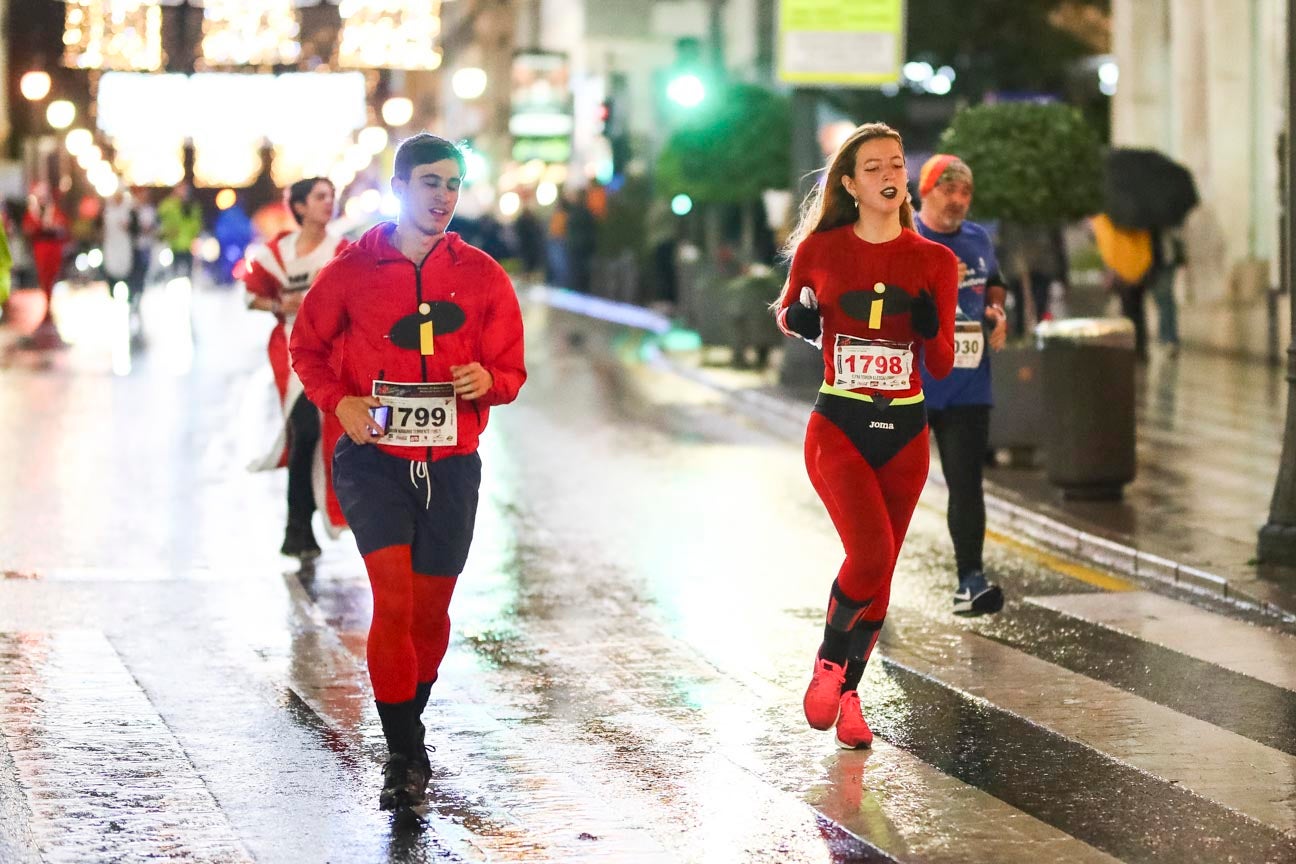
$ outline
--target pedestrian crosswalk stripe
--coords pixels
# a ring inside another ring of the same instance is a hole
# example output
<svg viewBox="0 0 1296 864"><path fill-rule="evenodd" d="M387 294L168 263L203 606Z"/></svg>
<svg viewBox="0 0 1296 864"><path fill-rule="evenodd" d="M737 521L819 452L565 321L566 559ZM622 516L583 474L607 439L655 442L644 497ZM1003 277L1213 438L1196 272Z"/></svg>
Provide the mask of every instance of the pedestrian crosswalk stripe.
<svg viewBox="0 0 1296 864"><path fill-rule="evenodd" d="M1147 591L1139 591L1122 596L1119 603L1095 594L1056 595L1027 598L1028 602L1110 629L1291 691L1296 691L1296 637L1206 611L1185 603Z"/></svg>
<svg viewBox="0 0 1296 864"><path fill-rule="evenodd" d="M1292 733L1291 718L1296 716L1296 693L1149 642L1034 604L1016 604L1009 618L980 627L982 634L1031 656L1109 684L1296 757L1296 741Z"/></svg>
<svg viewBox="0 0 1296 864"><path fill-rule="evenodd" d="M1296 807L1290 799L1296 790L1296 756L1279 751L1085 675L1072 672L970 632L951 627L943 638L932 640L933 626L901 611L898 622L901 635L910 626L924 630L926 647L938 641L940 651L902 641L883 645L890 659L955 689L1152 775L1283 831L1296 832ZM1067 771L1060 764L1051 770ZM1237 766L1248 766L1244 775Z"/></svg>
<svg viewBox="0 0 1296 864"><path fill-rule="evenodd" d="M1296 861L1296 837L1183 788L1174 779L1155 776L986 701L958 691L888 655L882 660L888 674L898 682L905 697L900 701L879 703L870 696L866 711L877 734L906 749L945 772L1123 861L1172 864L1236 861ZM1075 707L1075 714L1095 714L1095 722L1104 722L1095 706Z"/></svg>

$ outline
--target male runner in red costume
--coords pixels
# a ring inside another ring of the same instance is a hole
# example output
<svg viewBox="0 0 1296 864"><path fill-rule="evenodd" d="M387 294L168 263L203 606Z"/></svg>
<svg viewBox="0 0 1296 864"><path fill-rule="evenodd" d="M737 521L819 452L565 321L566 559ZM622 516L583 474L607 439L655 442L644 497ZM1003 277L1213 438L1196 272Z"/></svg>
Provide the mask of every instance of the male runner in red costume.
<svg viewBox="0 0 1296 864"><path fill-rule="evenodd" d="M822 345L826 376L808 426L804 450L808 473L841 538L846 555L830 593L825 630L803 706L808 723L815 729L836 728L837 743L844 748L869 747L873 736L862 715L856 689L885 617L895 563L928 471L929 444L917 352L924 347L928 371L941 378L952 369L958 268L953 252L915 233L901 138L891 127L878 123L858 127L830 160L824 185L815 189L803 210L803 218L788 244L793 256L789 279L778 304L778 322L783 331Z"/></svg>
<svg viewBox="0 0 1296 864"><path fill-rule="evenodd" d="M331 463L333 444L343 431L334 416L321 417L319 411L303 394L301 382L289 366L288 337L302 301L323 266L349 244L343 238L326 230L334 215L335 188L329 179L315 176L291 184L286 198L300 230L282 232L252 257L243 280L249 294L249 308L273 312L278 322L269 336L268 353L283 412L283 424L269 453L252 468L264 471L287 465L289 472L287 488L287 521L281 553L308 562L321 554L310 524L319 501L324 501L325 526L334 537L346 524L332 490Z"/></svg>
<svg viewBox="0 0 1296 864"><path fill-rule="evenodd" d="M310 399L324 411L336 415L346 433L334 453L334 486L369 575L375 604L366 653L378 711L390 753L379 803L382 810L415 805L423 799L430 771L421 719L449 639L448 605L471 544L481 473L478 440L493 407L513 401L525 380L522 319L510 278L493 259L446 230L457 204L466 164L459 147L435 135L421 133L403 141L396 152L392 188L402 204L397 222L376 225L324 269L300 309L290 342L293 364ZM340 344L340 363L332 362Z"/></svg>

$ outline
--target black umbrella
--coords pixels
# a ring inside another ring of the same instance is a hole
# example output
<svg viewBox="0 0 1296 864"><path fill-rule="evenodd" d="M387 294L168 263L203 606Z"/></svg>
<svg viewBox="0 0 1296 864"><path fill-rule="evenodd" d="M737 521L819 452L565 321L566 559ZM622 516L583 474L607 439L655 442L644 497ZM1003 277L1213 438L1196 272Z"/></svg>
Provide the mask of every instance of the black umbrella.
<svg viewBox="0 0 1296 864"><path fill-rule="evenodd" d="M1105 211L1114 224L1129 228L1160 228L1180 225L1199 200L1194 180L1188 169L1153 149L1116 148L1109 151L1105 163L1106 174L1104 189Z"/></svg>

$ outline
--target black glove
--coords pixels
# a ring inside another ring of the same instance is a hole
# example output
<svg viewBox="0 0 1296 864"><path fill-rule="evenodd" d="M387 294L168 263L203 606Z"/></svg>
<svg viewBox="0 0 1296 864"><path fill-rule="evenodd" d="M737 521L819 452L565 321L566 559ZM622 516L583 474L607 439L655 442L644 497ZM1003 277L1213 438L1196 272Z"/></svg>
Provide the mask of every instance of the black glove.
<svg viewBox="0 0 1296 864"><path fill-rule="evenodd" d="M818 309L814 309L797 302L789 305L785 318L786 327L809 341L813 341L821 335L822 325Z"/></svg>
<svg viewBox="0 0 1296 864"><path fill-rule="evenodd" d="M924 290L911 301L910 311L912 328L924 339L930 339L935 337L939 331L939 318L937 308L933 298L928 291Z"/></svg>

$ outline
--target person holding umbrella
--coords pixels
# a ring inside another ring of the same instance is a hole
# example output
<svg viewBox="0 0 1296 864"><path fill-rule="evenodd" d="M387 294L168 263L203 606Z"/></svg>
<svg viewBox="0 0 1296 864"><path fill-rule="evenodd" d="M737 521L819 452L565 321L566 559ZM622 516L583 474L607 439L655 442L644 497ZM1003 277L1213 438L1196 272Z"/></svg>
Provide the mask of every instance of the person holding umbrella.
<svg viewBox="0 0 1296 864"><path fill-rule="evenodd" d="M1177 230L1199 200L1192 174L1183 166L1154 150L1116 147L1106 155L1105 213L1092 221L1100 252L1114 277L1114 286L1121 297L1122 311L1134 324L1137 355L1144 360L1147 355L1145 295L1150 289L1158 305L1158 337L1174 354L1178 345L1177 320L1173 289L1175 274L1184 257Z"/></svg>

